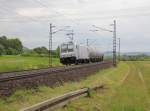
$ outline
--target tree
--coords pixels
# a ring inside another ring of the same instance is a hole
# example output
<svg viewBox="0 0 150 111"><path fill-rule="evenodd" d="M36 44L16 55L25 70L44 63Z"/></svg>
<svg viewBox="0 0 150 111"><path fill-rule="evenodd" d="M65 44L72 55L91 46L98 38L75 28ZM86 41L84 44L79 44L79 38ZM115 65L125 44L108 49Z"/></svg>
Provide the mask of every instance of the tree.
<svg viewBox="0 0 150 111"><path fill-rule="evenodd" d="M16 38L17 39L8 39L8 44L9 42L8 47L8 49L12 49L12 54L18 54L22 53L23 49L23 46L20 40Z"/></svg>
<svg viewBox="0 0 150 111"><path fill-rule="evenodd" d="M15 55L18 54L22 53L23 47L23 46L20 40L16 38L14 39L7 39L7 37L5 36L4 36L0 37L1 50L3 49L3 53L1 52L1 54Z"/></svg>
<svg viewBox="0 0 150 111"><path fill-rule="evenodd" d="M3 45L1 43L0 45L0 55L4 54L5 49Z"/></svg>
<svg viewBox="0 0 150 111"><path fill-rule="evenodd" d="M0 44L4 46L4 48L8 48L7 36L6 38L6 36L2 36L1 38L0 36Z"/></svg>
<svg viewBox="0 0 150 111"><path fill-rule="evenodd" d="M45 47L38 47L33 49L36 53L41 54L48 54L48 49Z"/></svg>

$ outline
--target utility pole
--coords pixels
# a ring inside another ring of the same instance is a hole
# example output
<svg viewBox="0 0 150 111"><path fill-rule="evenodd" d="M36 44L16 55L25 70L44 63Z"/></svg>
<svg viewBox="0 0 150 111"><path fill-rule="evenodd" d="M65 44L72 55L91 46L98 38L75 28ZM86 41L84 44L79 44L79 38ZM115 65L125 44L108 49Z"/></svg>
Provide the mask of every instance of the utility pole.
<svg viewBox="0 0 150 111"><path fill-rule="evenodd" d="M54 26L50 23L50 27L49 38L49 67L52 67L52 43L53 31L52 32L53 27L56 27Z"/></svg>
<svg viewBox="0 0 150 111"><path fill-rule="evenodd" d="M52 24L50 24L50 28L49 37L49 67L52 67L52 53L51 55L52 47Z"/></svg>
<svg viewBox="0 0 150 111"><path fill-rule="evenodd" d="M114 28L113 33L113 65L116 66L117 65L116 60L116 21L114 19L114 25L113 23Z"/></svg>
<svg viewBox="0 0 150 111"><path fill-rule="evenodd" d="M119 47L118 52L118 58L120 62L120 38L118 38L119 45L118 43Z"/></svg>

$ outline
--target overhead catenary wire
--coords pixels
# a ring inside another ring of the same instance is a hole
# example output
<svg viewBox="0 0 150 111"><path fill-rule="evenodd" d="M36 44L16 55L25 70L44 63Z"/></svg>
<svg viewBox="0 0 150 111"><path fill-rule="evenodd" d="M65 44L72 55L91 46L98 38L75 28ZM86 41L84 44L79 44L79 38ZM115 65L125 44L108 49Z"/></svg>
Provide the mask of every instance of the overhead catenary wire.
<svg viewBox="0 0 150 111"><path fill-rule="evenodd" d="M42 6L46 8L50 8L46 5L44 4L46 3L41 2L41 0L33 0L38 3ZM59 12L55 10L51 9L52 11L61 16L65 16L64 17L68 19L70 18L67 18L67 16L66 15ZM77 22L73 19L69 19L71 20L71 22L75 23L77 25L79 24L77 23L76 23Z"/></svg>
<svg viewBox="0 0 150 111"><path fill-rule="evenodd" d="M116 19L115 21L114 19L113 24L110 25L113 26L113 30L111 30L103 28L93 25L93 27L96 27L94 28L99 29L103 31L112 32L113 34L113 65L116 66L117 66L116 57ZM98 29L98 31L99 31L99 30Z"/></svg>
<svg viewBox="0 0 150 111"><path fill-rule="evenodd" d="M12 23L17 22L21 22L19 23L23 22L22 23L26 22L30 22L28 21L33 22L40 22L38 23L43 22L47 22L51 19L44 20L40 20L36 18L36 19L32 17L28 17L24 16L22 17L30 20L26 21L28 20L16 20L16 18L12 20L12 18L0 18L0 22L14 22ZM46 8L50 8L46 5L44 4L46 3L43 3L39 0L32 0L37 3L43 7ZM69 19L69 18L65 17L67 16L59 12L52 9L50 10L56 13L56 14L60 16L64 16L65 18ZM3 8L1 6L1 9L3 9L8 12L11 11L6 8L8 7ZM69 20L71 20L71 22L75 23L77 25L79 24L72 19ZM48 16L50 17L45 17L48 18L56 18L53 16ZM16 14L19 16L21 16L19 14L15 13Z"/></svg>
<svg viewBox="0 0 150 111"><path fill-rule="evenodd" d="M104 31L112 32L114 31L110 30L104 28L98 27L94 25L91 25L94 27ZM96 30L95 29L95 31L96 31Z"/></svg>

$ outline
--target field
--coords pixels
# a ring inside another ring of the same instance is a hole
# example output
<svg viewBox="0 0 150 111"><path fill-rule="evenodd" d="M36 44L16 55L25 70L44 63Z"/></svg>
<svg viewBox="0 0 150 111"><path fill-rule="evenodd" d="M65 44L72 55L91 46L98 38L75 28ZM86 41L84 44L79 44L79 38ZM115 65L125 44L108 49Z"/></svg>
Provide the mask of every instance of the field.
<svg viewBox="0 0 150 111"><path fill-rule="evenodd" d="M117 68L112 68L101 71L94 75L89 77L85 80L83 80L77 83L67 83L62 86L55 88L54 89L42 86L35 90L21 90L16 92L15 94L8 98L4 100L0 99L0 111L17 111L25 107L30 106L37 103L56 96L72 91L88 86L89 87L96 86L102 84L104 84L106 88L102 91L92 92L91 97L92 98L82 98L74 101L62 109L58 109L57 111L150 111L150 61L137 61L133 62L127 61L129 62L120 62L120 63Z"/></svg>
<svg viewBox="0 0 150 111"><path fill-rule="evenodd" d="M48 67L48 57L31 57L15 56L0 56L0 72L8 72L15 71L26 70L35 69L44 68ZM53 58L53 66L59 66L61 65L58 58Z"/></svg>
<svg viewBox="0 0 150 111"><path fill-rule="evenodd" d="M93 92L92 98L86 98L80 99L70 104L65 108L63 109L58 110L61 111L150 111L150 62L146 62L141 61L137 62L126 62L126 66L127 65L123 70L119 70L119 68L114 71L107 72L107 74L103 74L102 77L108 82L105 82L108 88L108 89L103 92L104 93L96 92L98 93Z"/></svg>

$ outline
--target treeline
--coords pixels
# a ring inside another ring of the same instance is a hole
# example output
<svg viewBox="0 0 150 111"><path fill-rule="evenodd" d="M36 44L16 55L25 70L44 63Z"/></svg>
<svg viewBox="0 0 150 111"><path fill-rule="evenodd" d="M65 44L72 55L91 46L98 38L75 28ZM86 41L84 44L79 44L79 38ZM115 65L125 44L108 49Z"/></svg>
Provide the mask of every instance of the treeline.
<svg viewBox="0 0 150 111"><path fill-rule="evenodd" d="M121 58L122 61L139 61L150 60L150 56L144 54L141 54L137 55L122 55Z"/></svg>
<svg viewBox="0 0 150 111"><path fill-rule="evenodd" d="M16 38L14 39L9 39L5 36L1 36L3 37L0 37L0 55L14 55L21 54L23 50L23 46L20 40Z"/></svg>
<svg viewBox="0 0 150 111"><path fill-rule="evenodd" d="M32 49L30 49L23 47L22 42L17 38L13 39L9 39L5 36L1 36L0 39L0 55L15 55L30 56L48 56L49 54L49 50L45 47L39 47ZM51 51L53 57L58 57L59 55L59 47L55 50Z"/></svg>
<svg viewBox="0 0 150 111"><path fill-rule="evenodd" d="M34 56L47 57L49 56L49 50L45 47L36 47L38 48L31 49L25 48L23 49L23 53L20 55L25 56ZM53 57L59 57L59 46L57 49L50 52L51 53Z"/></svg>

